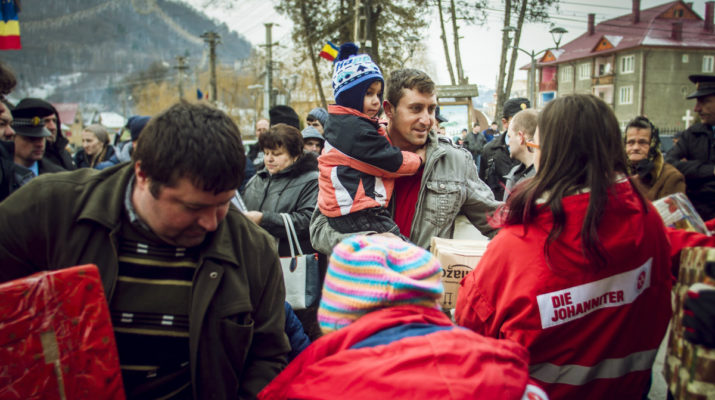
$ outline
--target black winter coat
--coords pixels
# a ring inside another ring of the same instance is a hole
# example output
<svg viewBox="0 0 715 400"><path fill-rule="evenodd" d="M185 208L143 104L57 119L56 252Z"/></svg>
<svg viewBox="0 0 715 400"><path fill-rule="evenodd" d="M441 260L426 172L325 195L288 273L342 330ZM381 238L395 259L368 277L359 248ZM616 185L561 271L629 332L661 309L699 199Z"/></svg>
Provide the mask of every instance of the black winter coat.
<svg viewBox="0 0 715 400"><path fill-rule="evenodd" d="M91 158L85 153L84 149L79 149L74 157L74 162L77 168L96 168L96 166L102 162L110 159L115 154L115 150L113 146L108 145L104 154L100 159L96 161L95 166L91 165Z"/></svg>
<svg viewBox="0 0 715 400"><path fill-rule="evenodd" d="M715 138L711 127L702 123L698 123L685 130L677 144L666 154L666 161L674 166L684 175L686 182L686 193L696 209L704 220L715 218Z"/></svg>
<svg viewBox="0 0 715 400"><path fill-rule="evenodd" d="M284 224L279 213L287 213L291 215L302 250L306 254L315 252L310 243L309 226L313 212L317 205L318 189L318 165L316 156L312 153L305 153L292 165L274 175L270 175L265 168L260 171L247 183L243 197L246 206L249 211L260 211L264 213L260 225L278 240L279 255L283 257L290 256L290 251Z"/></svg>
<svg viewBox="0 0 715 400"><path fill-rule="evenodd" d="M485 145L482 153L479 171L479 176L490 188L494 194L495 199L499 200L503 200L505 183L506 181L505 177L518 162L512 161L505 142L506 131Z"/></svg>
<svg viewBox="0 0 715 400"><path fill-rule="evenodd" d="M45 154L45 158L50 160L50 161L66 170L73 170L77 168L73 162L72 157L66 149L65 149L69 141L65 137L58 132L58 136L54 144L48 141L47 144Z"/></svg>

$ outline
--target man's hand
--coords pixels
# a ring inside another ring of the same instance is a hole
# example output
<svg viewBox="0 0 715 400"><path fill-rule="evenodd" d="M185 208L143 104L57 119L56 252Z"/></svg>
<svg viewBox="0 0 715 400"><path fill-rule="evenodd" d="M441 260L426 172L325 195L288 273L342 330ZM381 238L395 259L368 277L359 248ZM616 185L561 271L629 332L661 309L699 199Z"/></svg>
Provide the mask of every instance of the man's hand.
<svg viewBox="0 0 715 400"><path fill-rule="evenodd" d="M426 161L426 150L425 146L423 146L419 148L414 152L421 158L421 165L423 165Z"/></svg>
<svg viewBox="0 0 715 400"><path fill-rule="evenodd" d="M684 335L685 339L695 344L700 344L709 348L715 348L715 288L709 285L701 284L694 284L687 293L688 296L684 304L684 310L683 325L685 328Z"/></svg>
<svg viewBox="0 0 715 400"><path fill-rule="evenodd" d="M261 221L262 221L263 213L258 211L248 211L244 213L244 215L257 225L260 225Z"/></svg>

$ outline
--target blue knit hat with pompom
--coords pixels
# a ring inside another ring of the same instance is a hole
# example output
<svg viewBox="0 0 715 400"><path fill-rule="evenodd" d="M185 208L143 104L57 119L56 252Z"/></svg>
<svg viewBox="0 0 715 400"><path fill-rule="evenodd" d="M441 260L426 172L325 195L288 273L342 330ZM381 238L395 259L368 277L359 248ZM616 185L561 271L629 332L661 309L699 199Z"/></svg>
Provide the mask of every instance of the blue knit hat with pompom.
<svg viewBox="0 0 715 400"><path fill-rule="evenodd" d="M374 81L379 80L382 84L380 99L382 101L384 89L384 80L380 70L367 54L357 54L359 48L353 43L348 42L341 45L338 56L335 61L335 66L333 76L333 82L334 96L336 104L363 112L364 98L368 88Z"/></svg>

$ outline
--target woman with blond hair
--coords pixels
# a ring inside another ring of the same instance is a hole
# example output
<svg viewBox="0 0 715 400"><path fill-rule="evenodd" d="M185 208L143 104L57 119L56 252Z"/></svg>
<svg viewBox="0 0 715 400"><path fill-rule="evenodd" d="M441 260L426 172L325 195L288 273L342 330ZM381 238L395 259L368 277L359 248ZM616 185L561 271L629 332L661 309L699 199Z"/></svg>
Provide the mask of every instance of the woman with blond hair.
<svg viewBox="0 0 715 400"><path fill-rule="evenodd" d="M570 95L550 101L540 114L533 142L526 142L535 152L536 176L517 186L495 218L503 227L490 244L477 267L463 280L457 301L456 322L486 336L513 340L530 350L530 376L545 389L551 399L604 398L644 399L649 389L652 365L671 316L669 245L664 225L658 213L630 180L618 122L611 108L597 97L590 95Z"/></svg>
<svg viewBox="0 0 715 400"><path fill-rule="evenodd" d="M114 148L110 144L109 135L105 127L99 124L93 124L86 127L82 133L82 148L75 154L74 159L75 165L79 168L93 168L101 162L109 159L114 153Z"/></svg>

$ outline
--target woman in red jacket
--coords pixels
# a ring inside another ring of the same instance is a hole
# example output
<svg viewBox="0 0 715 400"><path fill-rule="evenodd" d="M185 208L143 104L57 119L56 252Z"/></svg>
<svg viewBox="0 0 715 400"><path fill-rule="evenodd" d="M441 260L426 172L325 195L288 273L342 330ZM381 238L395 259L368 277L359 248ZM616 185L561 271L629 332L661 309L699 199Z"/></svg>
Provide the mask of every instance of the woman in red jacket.
<svg viewBox="0 0 715 400"><path fill-rule="evenodd" d="M496 218L504 226L492 241L476 269L463 280L457 303L456 322L486 336L515 340L530 350L530 376L542 385L552 399L595 398L641 398L648 391L653 361L671 315L670 297L669 246L663 222L657 212L629 180L618 121L609 106L593 95L573 95L554 99L542 111L533 143L527 144L536 150L536 175L516 189Z"/></svg>

